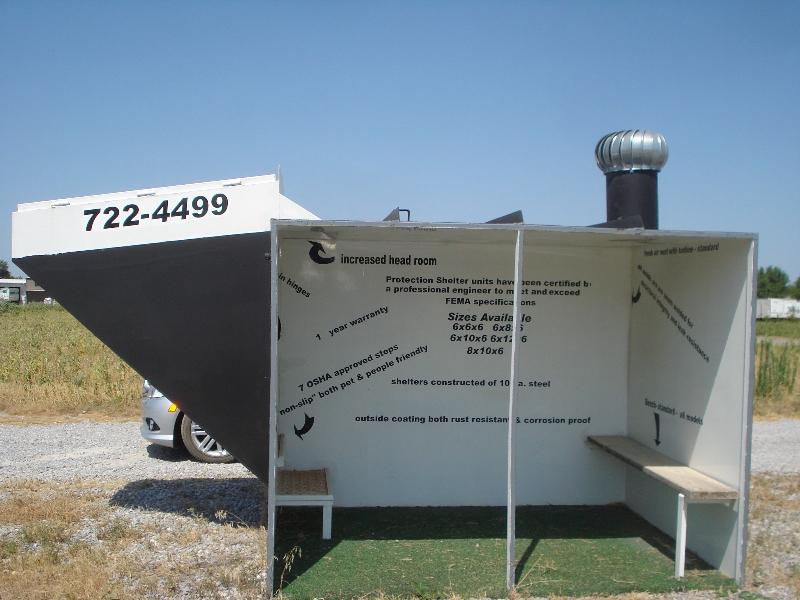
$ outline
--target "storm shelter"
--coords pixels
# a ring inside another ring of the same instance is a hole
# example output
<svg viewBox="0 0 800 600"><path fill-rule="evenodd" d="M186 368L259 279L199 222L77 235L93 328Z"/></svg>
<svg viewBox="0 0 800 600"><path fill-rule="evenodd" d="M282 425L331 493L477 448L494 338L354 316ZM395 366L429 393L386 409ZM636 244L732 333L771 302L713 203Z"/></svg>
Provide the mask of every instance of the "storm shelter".
<svg viewBox="0 0 800 600"><path fill-rule="evenodd" d="M516 505L597 505L622 502L680 542L682 517L685 544L713 566L741 582L744 573L752 400L756 235L740 234L495 225L272 221L272 351L270 464L268 565L273 565L276 477L285 472L323 471L334 506L509 506L509 556L513 557L513 510Z"/></svg>

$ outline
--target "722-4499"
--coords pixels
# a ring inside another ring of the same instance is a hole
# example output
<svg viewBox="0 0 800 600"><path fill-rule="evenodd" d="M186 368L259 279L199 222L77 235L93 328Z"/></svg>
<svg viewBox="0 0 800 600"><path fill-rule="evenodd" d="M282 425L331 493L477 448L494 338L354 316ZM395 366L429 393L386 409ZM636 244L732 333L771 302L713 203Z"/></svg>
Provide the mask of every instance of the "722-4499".
<svg viewBox="0 0 800 600"><path fill-rule="evenodd" d="M190 213L192 217L201 218L210 212L214 215L222 215L228 209L228 199L225 194L220 193L213 196L210 202L205 196L196 196L190 204L194 212L189 213L188 198L182 198L170 212L168 200L162 201L152 214L144 213L140 215L139 205L129 204L122 209L122 213L129 213L121 225L125 227L139 225L141 220L150 218L165 222L171 217L180 217L183 221ZM110 206L102 211L102 215L109 215L101 229L112 229L120 227L120 223L116 220L120 219L120 210L116 207ZM101 208L85 210L83 214L90 217L86 225L86 231L92 231L96 219L101 214ZM213 208L209 212L209 205Z"/></svg>

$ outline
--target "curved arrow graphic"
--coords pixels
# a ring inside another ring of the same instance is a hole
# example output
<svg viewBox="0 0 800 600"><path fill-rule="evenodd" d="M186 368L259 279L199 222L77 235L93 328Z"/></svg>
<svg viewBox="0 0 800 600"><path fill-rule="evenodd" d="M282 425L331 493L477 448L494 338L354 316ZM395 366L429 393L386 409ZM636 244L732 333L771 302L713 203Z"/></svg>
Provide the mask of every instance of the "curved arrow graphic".
<svg viewBox="0 0 800 600"><path fill-rule="evenodd" d="M632 298L632 303L636 303L640 300L641 296L641 291L640 287L637 291L636 295L633 295Z"/></svg>
<svg viewBox="0 0 800 600"><path fill-rule="evenodd" d="M310 417L304 413L305 417L305 421L303 426L299 431L295 425L294 428L294 432L302 441L303 437L302 436L308 433L312 429L314 422L314 417Z"/></svg>
<svg viewBox="0 0 800 600"><path fill-rule="evenodd" d="M312 260L313 261L318 264L329 264L335 261L335 257L333 256L324 258L320 256L319 252L326 253L325 249L323 247L319 242L313 241L308 241L312 246L309 252L309 255Z"/></svg>

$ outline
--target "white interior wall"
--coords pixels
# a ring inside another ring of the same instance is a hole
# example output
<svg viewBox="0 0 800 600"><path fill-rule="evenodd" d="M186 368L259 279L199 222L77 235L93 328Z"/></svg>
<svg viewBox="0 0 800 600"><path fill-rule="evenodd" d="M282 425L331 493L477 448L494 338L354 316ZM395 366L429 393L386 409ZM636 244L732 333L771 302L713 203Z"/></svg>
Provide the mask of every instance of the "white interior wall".
<svg viewBox="0 0 800 600"><path fill-rule="evenodd" d="M475 232L472 243L448 241L446 233L430 234L446 243L407 243L383 240L384 230L376 229L372 240L348 241L344 231L322 240L321 258L336 257L329 265L311 261L309 238L280 240L280 392L278 430L285 435L286 468L328 468L335 504L342 506L403 505L505 505L506 496L506 452L508 389L501 383L509 377L510 331L493 331L511 321L481 321L484 316L501 318L512 311L510 304L477 305L475 301L510 301L511 279L513 271L513 236L505 244L480 244L482 232ZM625 476L622 466L608 467L600 454L589 449L584 442L586 435L624 433L626 428L628 323L630 298L630 252L629 248L551 246L538 241L537 231L525 233L523 304L525 343L521 345L518 442L517 493L518 504L600 504L623 500ZM342 264L342 256L436 258L436 266ZM449 294L396 291L395 287L450 286ZM366 372L420 348L425 350L367 378ZM433 278L434 284L386 282L386 277ZM487 334L487 342L452 341L452 336ZM482 381L478 386L433 385L433 381ZM468 347L503 349L503 354L468 354ZM335 371L370 356L374 359L340 376ZM455 286L491 289L489 294L454 292ZM315 423L302 439L294 433L305 425L307 414ZM426 422L394 422L391 418L422 417ZM436 278L468 280L466 284L438 283ZM454 330L453 325L483 325L483 329ZM470 304L455 304L447 298L470 298ZM385 417L389 421L356 421L362 417ZM451 320L451 315L466 315L475 321ZM564 419L564 423L534 422L535 419ZM356 325L351 321L378 311L375 315ZM378 357L380 351L396 347L389 355ZM564 281L580 282L579 286L559 285ZM549 294L549 289L579 294ZM491 335L509 336L492 343ZM430 422L444 416L447 422ZM473 421L488 418L498 422Z"/></svg>
<svg viewBox="0 0 800 600"><path fill-rule="evenodd" d="M750 418L747 410L749 387L746 377L751 357L746 343L749 330L752 276L750 265L752 240L722 238L713 240L690 238L653 244L635 250L632 263L632 295L641 291L641 298L631 306L631 320L628 419L628 436L746 494L745 440L742 434ZM739 574L743 518L739 514L741 501L730 507L723 505L690 505L687 547L732 577ZM675 492L630 469L625 500L632 508L673 537L677 513ZM659 417L659 444L656 444L656 413Z"/></svg>
<svg viewBox="0 0 800 600"><path fill-rule="evenodd" d="M517 427L517 493L520 504L602 504L624 500L624 470L618 467L604 468L604 459L583 441L590 435L623 434L626 428L627 384L627 351L629 319L630 253L628 249L600 247L537 247L534 236L527 232L522 280L551 281L572 280L581 282L580 296L536 295L535 321L524 325L523 333L532 330L535 344L521 344L520 370L524 380L549 380L553 386L547 389L519 388L518 415L524 421ZM524 416L545 417L552 415L567 417L567 426L526 425ZM569 424L569 418L582 419L590 422ZM530 292L537 288L525 286Z"/></svg>

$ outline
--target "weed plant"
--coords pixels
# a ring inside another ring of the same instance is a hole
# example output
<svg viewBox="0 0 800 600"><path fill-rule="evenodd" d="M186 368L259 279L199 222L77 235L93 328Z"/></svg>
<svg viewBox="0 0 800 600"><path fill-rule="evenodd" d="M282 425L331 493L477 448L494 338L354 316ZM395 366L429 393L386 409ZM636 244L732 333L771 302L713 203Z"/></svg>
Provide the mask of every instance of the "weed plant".
<svg viewBox="0 0 800 600"><path fill-rule="evenodd" d="M142 378L64 309L60 306L0 304L0 412L10 415L59 415L89 413L137 417Z"/></svg>
<svg viewBox="0 0 800 600"><path fill-rule="evenodd" d="M756 378L754 394L754 413L756 417L773 418L800 418L800 390L798 390L798 365L800 361L800 345L794 344L776 344L769 340L758 341L756 352Z"/></svg>
<svg viewBox="0 0 800 600"><path fill-rule="evenodd" d="M755 394L760 397L785 391L792 391L797 378L798 360L798 352L795 345L788 344L780 346L776 346L769 340L758 342L758 364Z"/></svg>

